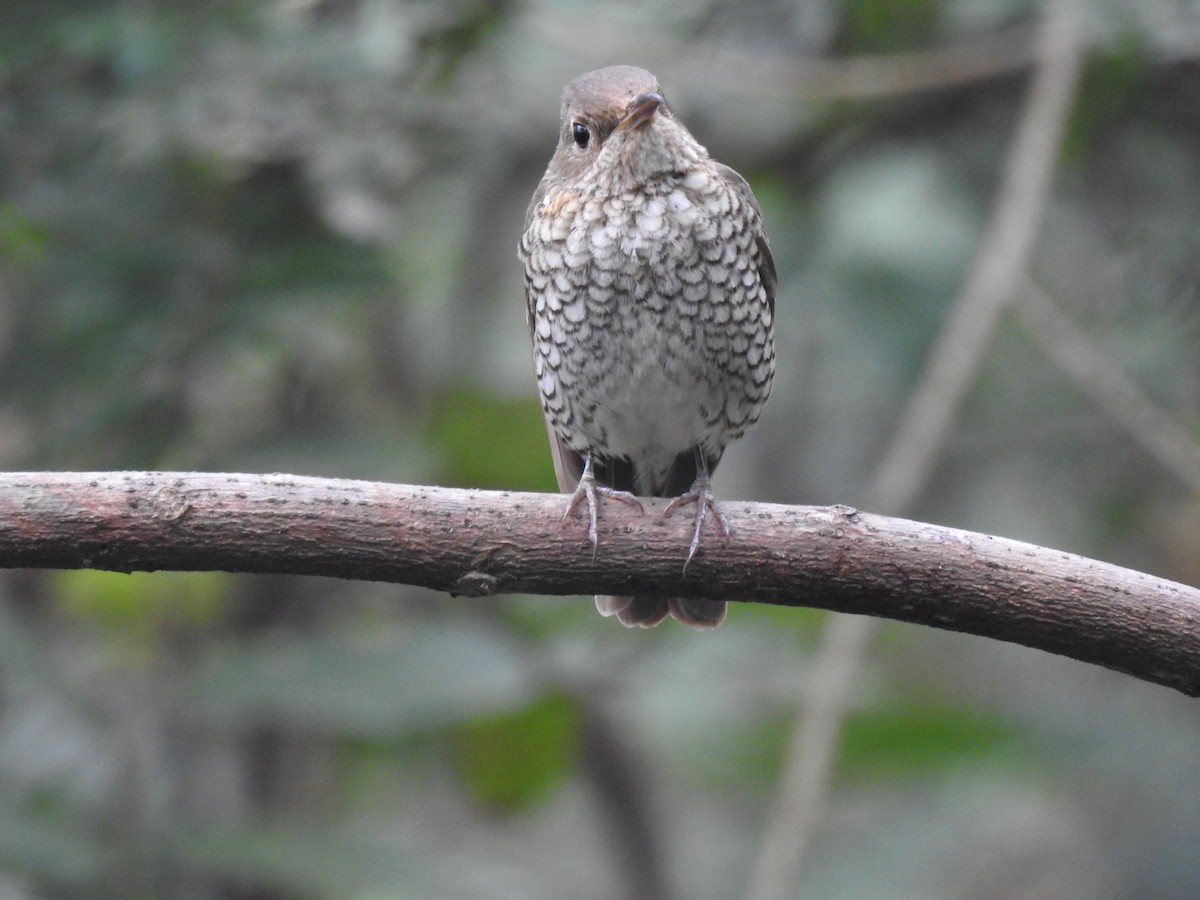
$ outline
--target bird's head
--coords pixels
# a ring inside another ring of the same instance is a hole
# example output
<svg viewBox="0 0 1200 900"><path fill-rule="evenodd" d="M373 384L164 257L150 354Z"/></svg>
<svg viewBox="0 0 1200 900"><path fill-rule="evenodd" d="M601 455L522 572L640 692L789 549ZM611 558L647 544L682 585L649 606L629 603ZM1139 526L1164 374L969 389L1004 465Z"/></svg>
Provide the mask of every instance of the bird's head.
<svg viewBox="0 0 1200 900"><path fill-rule="evenodd" d="M613 66L586 73L569 83L563 93L559 144L547 175L603 193L615 193L642 185L656 178L685 173L708 155L667 106L656 78L646 70L630 66Z"/></svg>

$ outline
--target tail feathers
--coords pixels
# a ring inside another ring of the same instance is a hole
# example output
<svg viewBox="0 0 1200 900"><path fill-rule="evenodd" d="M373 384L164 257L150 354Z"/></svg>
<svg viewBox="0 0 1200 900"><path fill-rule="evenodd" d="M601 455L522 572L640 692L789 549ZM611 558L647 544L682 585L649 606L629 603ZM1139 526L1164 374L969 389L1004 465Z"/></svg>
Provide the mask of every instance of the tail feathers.
<svg viewBox="0 0 1200 900"><path fill-rule="evenodd" d="M669 610L667 598L596 595L595 600L598 611L605 616L616 615L619 621L627 627L651 628L657 625L667 617Z"/></svg>
<svg viewBox="0 0 1200 900"><path fill-rule="evenodd" d="M596 595L595 600L597 610L606 617L616 615L619 621L627 627L651 628L663 621L669 614L678 621L700 629L709 629L717 627L726 619L726 601L692 598L669 598Z"/></svg>
<svg viewBox="0 0 1200 900"><path fill-rule="evenodd" d="M678 621L702 629L709 629L717 627L723 623L726 617L726 601L696 598L669 598L668 602L670 614Z"/></svg>

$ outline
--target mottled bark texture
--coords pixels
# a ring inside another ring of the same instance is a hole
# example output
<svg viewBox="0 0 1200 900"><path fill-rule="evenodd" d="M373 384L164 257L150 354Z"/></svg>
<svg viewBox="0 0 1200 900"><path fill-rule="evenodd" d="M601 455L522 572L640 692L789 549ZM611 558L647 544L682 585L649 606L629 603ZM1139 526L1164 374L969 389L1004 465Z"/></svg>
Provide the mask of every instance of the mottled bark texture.
<svg viewBox="0 0 1200 900"><path fill-rule="evenodd" d="M726 501L731 537L707 540L683 574L692 514L685 508L663 520L664 500L647 500L645 515L620 503L602 505L600 553L594 560L582 517L562 523L562 495L467 490L290 476L198 473L42 473L0 474L0 566L116 570L214 570L321 575L421 585L463 596L519 592L550 594L614 593L671 594L811 607L890 618L1014 642L1104 666L1193 695L1200 695L1200 590L1105 563L1008 539L833 507L801 507Z"/></svg>

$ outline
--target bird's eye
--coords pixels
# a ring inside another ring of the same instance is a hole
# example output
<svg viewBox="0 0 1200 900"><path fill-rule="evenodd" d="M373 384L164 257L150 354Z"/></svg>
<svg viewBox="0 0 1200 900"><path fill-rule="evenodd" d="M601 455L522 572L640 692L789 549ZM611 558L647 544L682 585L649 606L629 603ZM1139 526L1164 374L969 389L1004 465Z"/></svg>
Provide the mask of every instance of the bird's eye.
<svg viewBox="0 0 1200 900"><path fill-rule="evenodd" d="M587 126L581 122L575 122L573 125L573 138L577 146L581 149L585 149L588 145L590 138L590 132Z"/></svg>

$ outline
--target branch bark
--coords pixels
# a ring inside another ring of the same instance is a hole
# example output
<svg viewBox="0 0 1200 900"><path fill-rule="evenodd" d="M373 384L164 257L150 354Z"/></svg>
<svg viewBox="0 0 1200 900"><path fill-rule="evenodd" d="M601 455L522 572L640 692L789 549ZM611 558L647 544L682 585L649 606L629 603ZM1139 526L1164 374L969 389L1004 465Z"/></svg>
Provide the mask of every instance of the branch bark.
<svg viewBox="0 0 1200 900"><path fill-rule="evenodd" d="M1014 642L1109 668L1200 696L1200 590L1075 555L1002 538L835 507L807 507L725 501L732 537L709 534L685 575L682 569L693 515L684 509L664 520L665 500L646 500L646 515L611 503L602 507L599 554L594 560L581 519L562 520L563 500L559 495L469 490L280 475L139 472L101 473L45 473L0 474L0 567L93 568L117 571L198 570L319 575L413 584L461 595L482 596L500 593L679 593L867 614Z"/></svg>

